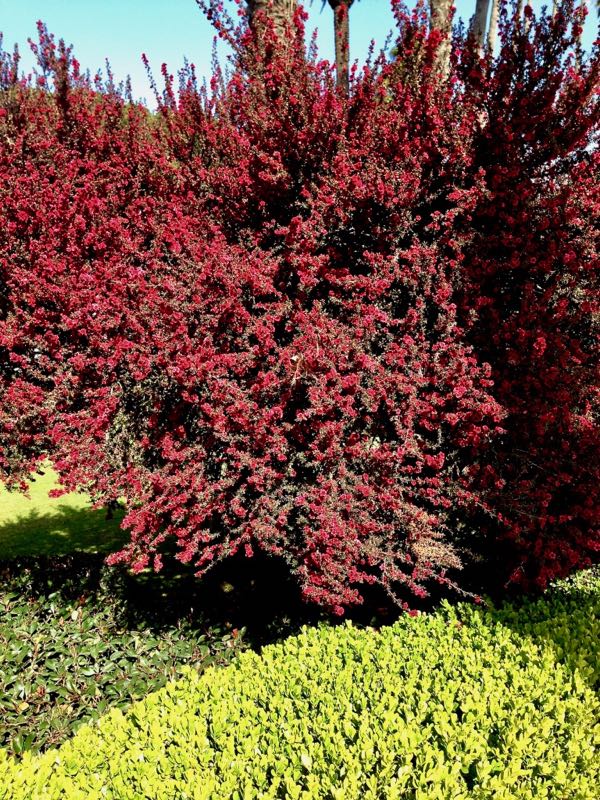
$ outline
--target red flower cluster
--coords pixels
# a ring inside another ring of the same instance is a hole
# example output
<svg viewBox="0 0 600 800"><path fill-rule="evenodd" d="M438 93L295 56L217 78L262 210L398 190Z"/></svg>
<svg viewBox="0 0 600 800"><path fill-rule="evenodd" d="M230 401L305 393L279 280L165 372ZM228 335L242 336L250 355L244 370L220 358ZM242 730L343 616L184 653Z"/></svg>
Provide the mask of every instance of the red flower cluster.
<svg viewBox="0 0 600 800"><path fill-rule="evenodd" d="M0 68L0 479L16 484L41 457L51 456L66 489L83 487L100 503L125 499L131 543L110 560L159 569L170 546L201 573L232 554L259 550L285 559L308 599L340 611L362 599L361 586L377 583L398 600L424 595L431 580L453 582L468 552L502 548L501 570L542 580L586 562L597 549L593 472L597 449L593 268L596 255L593 222L598 177L589 135L598 119L592 96L598 71L595 57L577 73L562 63L572 43L563 21L532 23L528 33L507 26L499 62L480 61L465 42L454 50L450 81L438 81L436 51L422 22L396 5L399 58L376 60L354 79L349 99L337 92L329 65L306 54L299 11L295 41L283 49L262 43L218 14L220 27L236 46L235 71L227 78L217 72L208 91L197 87L192 68L182 73L179 93L167 73L158 112L153 115L109 85L89 84L67 50L40 28L40 77L34 84L18 80L16 60L2 54Z"/></svg>
<svg viewBox="0 0 600 800"><path fill-rule="evenodd" d="M480 486L501 523L490 530L501 581L542 589L548 581L586 565L600 554L600 461L598 324L600 320L599 283L600 202L598 134L598 46L588 62L577 67L578 30L585 12L565 4L555 18L542 17L530 32L518 25L509 37L507 29L496 69L470 69L465 78L466 91L481 92L485 119L474 141L474 166L485 174L486 196L473 215L470 242L464 251L461 309L472 321L469 339L480 357L492 364L496 398L506 410L505 432L479 460Z"/></svg>

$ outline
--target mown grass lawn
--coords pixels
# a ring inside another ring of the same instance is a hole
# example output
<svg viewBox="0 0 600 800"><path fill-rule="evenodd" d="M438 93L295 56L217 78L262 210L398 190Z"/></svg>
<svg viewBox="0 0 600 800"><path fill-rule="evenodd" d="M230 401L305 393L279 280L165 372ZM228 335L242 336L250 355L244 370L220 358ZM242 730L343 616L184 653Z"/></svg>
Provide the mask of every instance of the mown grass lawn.
<svg viewBox="0 0 600 800"><path fill-rule="evenodd" d="M0 560L23 556L62 555L74 552L99 553L110 552L120 548L127 537L119 527L123 512L115 512L113 519L107 519L106 509L91 509L89 498L85 494L73 493L57 498L48 498L48 492L57 486L56 475L49 466L30 483L29 497L17 492L9 492L0 482Z"/></svg>

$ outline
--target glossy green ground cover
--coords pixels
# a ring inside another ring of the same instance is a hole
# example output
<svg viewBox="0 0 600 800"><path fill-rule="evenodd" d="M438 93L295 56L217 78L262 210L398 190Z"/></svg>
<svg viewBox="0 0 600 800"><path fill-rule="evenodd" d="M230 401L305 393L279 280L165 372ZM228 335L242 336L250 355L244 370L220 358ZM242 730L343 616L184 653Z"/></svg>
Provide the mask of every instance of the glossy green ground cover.
<svg viewBox="0 0 600 800"><path fill-rule="evenodd" d="M85 494L71 494L54 500L47 493L57 485L55 474L48 468L31 483L29 497L0 488L0 745L13 755L58 745L85 723L113 708L123 708L180 675L183 667L189 664L200 670L213 663L226 664L236 651L246 646L244 637L231 620L237 605L245 605L246 598L240 601L238 576L215 577L201 583L180 565L157 576L148 571L133 577L124 569L104 566L104 555L122 544L124 535L119 528L120 514L107 521L105 509L93 510ZM267 636L282 635L286 624L277 618ZM269 615L273 614L272 599L269 592Z"/></svg>
<svg viewBox="0 0 600 800"><path fill-rule="evenodd" d="M0 560L20 556L52 555L65 554L77 551L92 553L112 551L120 547L126 536L119 526L123 512L118 512L109 520L105 509L92 509L87 495L74 493L53 499L48 497L48 492L57 486L55 474L49 467L30 484L29 497L17 492L8 492L0 482Z"/></svg>
<svg viewBox="0 0 600 800"><path fill-rule="evenodd" d="M243 637L213 619L208 625L201 614L178 602L179 588L178 582L149 575L133 578L123 571L104 567L101 557L80 555L49 559L26 559L0 564L0 745L15 755L60 744L86 722L94 720L111 708L124 708L178 676L186 665L201 670L212 664L226 664L243 644Z"/></svg>
<svg viewBox="0 0 600 800"><path fill-rule="evenodd" d="M244 652L227 668L211 668L200 675L194 670L135 704L127 714L114 710L94 725L86 726L58 750L16 761L0 755L0 799L65 798L231 799L271 798L347 800L466 800L472 798L495 800L596 800L600 794L600 578L590 572L556 586L542 599L496 610L445 606L434 614L403 618L380 631L348 625L312 627L258 653Z"/></svg>

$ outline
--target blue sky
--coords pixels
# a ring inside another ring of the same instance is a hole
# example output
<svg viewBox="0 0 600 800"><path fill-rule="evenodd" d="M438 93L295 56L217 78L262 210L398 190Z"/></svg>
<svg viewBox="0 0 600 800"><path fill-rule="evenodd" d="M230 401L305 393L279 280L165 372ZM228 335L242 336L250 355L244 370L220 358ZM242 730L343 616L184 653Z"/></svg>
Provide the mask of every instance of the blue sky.
<svg viewBox="0 0 600 800"><path fill-rule="evenodd" d="M127 74L131 75L134 96L152 99L140 54L146 53L157 76L164 61L173 73L183 64L184 55L195 64L199 75L209 75L214 32L193 0L0 0L0 30L4 35L4 48L11 48L14 42L19 44L25 70L30 69L32 62L26 38L36 36L36 20L44 20L52 32L74 45L74 52L84 69L88 68L93 72L104 66L105 58L109 60L117 80L124 79ZM354 4L351 13L351 50L353 58L364 59L371 39L382 46L393 23L389 0L361 0ZM309 29L318 28L320 53L331 59L333 47L332 14L328 6L321 12L321 0L306 1L310 16ZM475 0L456 0L457 14L467 19L473 14ZM596 12L592 11L586 27L586 44L594 38L597 23Z"/></svg>

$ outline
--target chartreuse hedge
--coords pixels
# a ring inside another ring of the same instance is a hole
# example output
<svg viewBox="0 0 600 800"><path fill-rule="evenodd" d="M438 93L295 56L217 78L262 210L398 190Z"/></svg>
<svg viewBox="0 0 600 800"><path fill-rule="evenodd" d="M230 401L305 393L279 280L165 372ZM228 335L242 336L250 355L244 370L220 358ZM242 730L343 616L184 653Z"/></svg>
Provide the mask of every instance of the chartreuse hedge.
<svg viewBox="0 0 600 800"><path fill-rule="evenodd" d="M486 612L466 606L444 608L433 616L407 617L380 632L348 626L305 629L299 635L255 653L243 652L232 666L210 669L201 675L193 671L134 705L126 715L117 710L79 732L60 749L17 761L0 756L0 798L26 798L196 800L270 798L349 800L442 799L453 798L596 800L600 795L600 704L596 691L600 674L598 580L520 608Z"/></svg>

